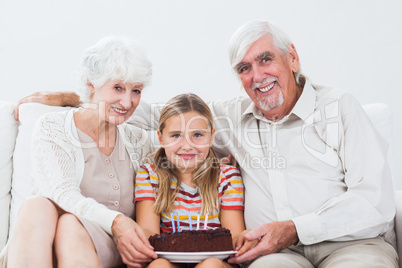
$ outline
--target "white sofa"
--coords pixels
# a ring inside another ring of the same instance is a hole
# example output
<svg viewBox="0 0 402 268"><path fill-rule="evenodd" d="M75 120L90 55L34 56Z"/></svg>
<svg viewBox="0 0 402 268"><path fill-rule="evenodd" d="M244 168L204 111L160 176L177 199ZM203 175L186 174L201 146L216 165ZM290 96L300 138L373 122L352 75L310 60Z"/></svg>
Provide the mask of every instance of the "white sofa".
<svg viewBox="0 0 402 268"><path fill-rule="evenodd" d="M70 109L69 107L54 107L31 103L20 106L20 122L14 121L14 113L15 103L0 101L0 250L3 248L12 232L16 219L18 210L25 198L30 194L31 186L30 172L31 164L31 154L30 150L31 146L31 135L33 127L39 117L48 112L60 111ZM392 141L392 115L390 109L386 104L368 104L364 106L367 113L381 134L391 143ZM396 221L395 223L398 241L402 242L402 191L395 191L396 195L397 209ZM402 246L400 246L398 252L402 257ZM402 259L399 266L402 268Z"/></svg>

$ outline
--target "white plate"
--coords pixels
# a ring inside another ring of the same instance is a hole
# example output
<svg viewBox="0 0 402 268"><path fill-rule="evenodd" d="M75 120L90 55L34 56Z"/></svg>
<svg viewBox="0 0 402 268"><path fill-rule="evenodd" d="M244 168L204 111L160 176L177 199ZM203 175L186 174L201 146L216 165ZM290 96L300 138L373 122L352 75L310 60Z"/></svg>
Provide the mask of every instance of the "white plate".
<svg viewBox="0 0 402 268"><path fill-rule="evenodd" d="M197 263L202 261L210 257L214 257L222 260L237 252L238 251L230 251L208 252L163 252L157 251L158 257L167 259L171 262L182 263Z"/></svg>

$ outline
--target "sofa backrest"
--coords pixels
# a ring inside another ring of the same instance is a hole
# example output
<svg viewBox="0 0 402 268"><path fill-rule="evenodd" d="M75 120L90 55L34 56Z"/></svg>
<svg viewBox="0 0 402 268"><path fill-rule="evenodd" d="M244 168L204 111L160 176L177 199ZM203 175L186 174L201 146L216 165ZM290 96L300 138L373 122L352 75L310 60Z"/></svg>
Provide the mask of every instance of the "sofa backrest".
<svg viewBox="0 0 402 268"><path fill-rule="evenodd" d="M20 107L20 124L14 120L13 110L16 104L0 101L0 251L5 244L8 237L8 233L12 234L18 211L22 203L30 194L32 187L30 175L31 165L31 143L33 127L39 118L46 113L61 111L72 108L68 107L58 107L48 106L36 103L31 103L25 104ZM385 139L390 143L392 142L392 126L393 126L391 110L387 104L377 103L363 106L376 128ZM11 194L12 198L10 203L10 185L11 187ZM393 157L390 156L391 166Z"/></svg>
<svg viewBox="0 0 402 268"><path fill-rule="evenodd" d="M6 243L9 229L9 211L11 196L10 189L11 191L12 162L13 155L18 126L18 122L14 120L14 112L15 104L10 102L0 101L0 249L3 248Z"/></svg>
<svg viewBox="0 0 402 268"><path fill-rule="evenodd" d="M11 193L12 199L11 198L10 219L10 228L9 233L12 234L14 225L16 221L19 209L25 199L31 194L32 186L30 174L31 168L31 144L33 128L40 117L49 112L59 112L71 109L71 107L59 107L43 105L38 103L28 103L20 106L19 115L20 124L18 130L18 134L15 145L13 163L13 169Z"/></svg>

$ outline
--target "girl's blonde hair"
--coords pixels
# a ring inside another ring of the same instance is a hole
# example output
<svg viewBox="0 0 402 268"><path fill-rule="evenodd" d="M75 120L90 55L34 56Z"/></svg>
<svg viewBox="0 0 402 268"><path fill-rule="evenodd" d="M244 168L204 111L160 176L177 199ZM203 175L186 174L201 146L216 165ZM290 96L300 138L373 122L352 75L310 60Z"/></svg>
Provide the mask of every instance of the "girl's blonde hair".
<svg viewBox="0 0 402 268"><path fill-rule="evenodd" d="M209 148L209 152L206 158L196 169L193 173L193 181L198 188L202 203L201 214L207 213L212 214L218 207L218 184L220 172L220 167L219 162L212 148ZM175 199L180 188L180 182L178 179L176 188L173 192L171 188L173 177L178 178L179 172L177 168L168 160L164 148L161 147L154 153L152 161L159 179L158 189L154 209L157 214L164 212L169 213L173 211L174 203ZM201 98L194 94L189 93L179 95L171 99L164 107L161 112L159 123L159 132L162 133L168 119L174 116L193 111L198 113L207 119L212 133L213 129L213 121L211 112L208 106Z"/></svg>

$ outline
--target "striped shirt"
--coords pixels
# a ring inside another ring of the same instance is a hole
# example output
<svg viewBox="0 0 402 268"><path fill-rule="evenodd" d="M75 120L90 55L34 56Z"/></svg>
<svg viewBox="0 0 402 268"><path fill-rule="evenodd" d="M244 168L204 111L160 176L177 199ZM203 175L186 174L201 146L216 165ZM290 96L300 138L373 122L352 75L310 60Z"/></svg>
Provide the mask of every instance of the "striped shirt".
<svg viewBox="0 0 402 268"><path fill-rule="evenodd" d="M217 228L221 226L219 217L220 215L220 209L225 209L244 210L244 189L243 182L238 169L232 166L226 165L220 165L221 170L217 187L218 187L219 208L212 215L208 215L207 228L212 229ZM197 226L198 216L199 214L199 228L203 230L205 221L205 215L200 215L201 209L201 196L199 195L198 188L193 188L183 183L181 183L177 196L174 202L173 220L174 220L175 231L177 231L178 221L178 217L181 231L190 229L190 222L191 220L192 229L196 230ZM152 165L148 163L140 167L137 173L135 188L135 201L151 200L155 200L158 190L157 186L159 182L159 178ZM170 213L162 212L160 216L161 220L160 227L160 232L172 232L172 218ZM175 190L177 186L177 179L173 178L171 189Z"/></svg>

